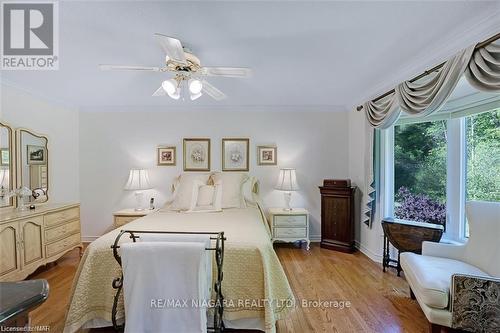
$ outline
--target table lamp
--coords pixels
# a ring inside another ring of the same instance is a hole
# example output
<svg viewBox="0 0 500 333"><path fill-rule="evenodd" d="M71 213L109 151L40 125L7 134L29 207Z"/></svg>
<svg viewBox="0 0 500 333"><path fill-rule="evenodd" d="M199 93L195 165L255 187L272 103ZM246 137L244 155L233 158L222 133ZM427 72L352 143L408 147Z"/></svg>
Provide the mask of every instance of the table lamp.
<svg viewBox="0 0 500 333"><path fill-rule="evenodd" d="M278 180L275 187L276 190L284 191L284 198L286 207L283 209L286 211L291 211L292 209L290 203L292 191L296 191L300 189L297 182L296 175L296 170L293 168L281 168L279 175Z"/></svg>
<svg viewBox="0 0 500 333"><path fill-rule="evenodd" d="M145 210L143 203L144 202L143 198L144 194L142 191L153 188L150 184L147 170L141 169L131 169L130 171L128 180L124 188L126 190L130 190L135 191L136 205L135 211L141 211Z"/></svg>

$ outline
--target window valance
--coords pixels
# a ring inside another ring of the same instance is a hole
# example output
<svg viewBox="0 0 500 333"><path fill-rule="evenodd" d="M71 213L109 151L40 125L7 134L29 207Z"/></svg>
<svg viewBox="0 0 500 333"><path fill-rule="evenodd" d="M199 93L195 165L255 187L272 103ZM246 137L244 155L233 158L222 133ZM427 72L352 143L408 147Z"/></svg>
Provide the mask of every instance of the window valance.
<svg viewBox="0 0 500 333"><path fill-rule="evenodd" d="M414 81L405 81L396 86L394 91L379 99L366 102L363 106L368 122L372 127L384 129L389 127L395 123L402 112L410 116L425 117L437 111L446 103L448 98L455 88L463 73L471 85L481 91L500 93L500 41L498 40L479 48L471 46L461 51L444 63L441 67L431 74L421 79Z"/></svg>

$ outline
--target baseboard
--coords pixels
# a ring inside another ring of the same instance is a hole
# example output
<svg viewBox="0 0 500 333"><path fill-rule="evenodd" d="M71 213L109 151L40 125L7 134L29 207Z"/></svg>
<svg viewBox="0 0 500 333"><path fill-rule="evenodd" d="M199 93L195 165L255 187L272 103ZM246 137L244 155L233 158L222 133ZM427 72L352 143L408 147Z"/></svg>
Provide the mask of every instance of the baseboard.
<svg viewBox="0 0 500 333"><path fill-rule="evenodd" d="M82 242L85 243L89 243L94 241L101 236L82 236Z"/></svg>
<svg viewBox="0 0 500 333"><path fill-rule="evenodd" d="M375 253L364 246L357 241L355 241L355 246L358 250L364 254L373 261L378 263L382 263L382 255L378 254Z"/></svg>
<svg viewBox="0 0 500 333"><path fill-rule="evenodd" d="M316 243L321 241L321 235L310 235L309 238L310 241Z"/></svg>

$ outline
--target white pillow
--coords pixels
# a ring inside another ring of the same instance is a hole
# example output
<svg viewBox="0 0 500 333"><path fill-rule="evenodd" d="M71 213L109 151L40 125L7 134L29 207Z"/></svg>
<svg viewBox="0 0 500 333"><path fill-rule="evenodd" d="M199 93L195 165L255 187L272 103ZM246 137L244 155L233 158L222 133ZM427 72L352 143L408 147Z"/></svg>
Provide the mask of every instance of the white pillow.
<svg viewBox="0 0 500 333"><path fill-rule="evenodd" d="M171 208L175 210L186 210L190 209L191 204L193 195L193 186L196 181L206 184L211 174L205 173L185 173L180 176L180 179L178 185L175 189L174 198Z"/></svg>
<svg viewBox="0 0 500 333"><path fill-rule="evenodd" d="M207 185L199 181L196 181L193 186L193 192L191 204L188 212L207 212L222 211L221 205L222 199L222 186L219 182L213 185Z"/></svg>
<svg viewBox="0 0 500 333"><path fill-rule="evenodd" d="M246 208L242 192L242 186L244 182L248 177L248 175L244 173L225 172L219 172L212 175L215 184L222 184L222 208Z"/></svg>
<svg viewBox="0 0 500 333"><path fill-rule="evenodd" d="M256 206L257 200L256 196L258 195L254 192L254 189L258 191L259 190L254 187L258 186L258 182L257 178L253 177L248 177L246 181L245 180L242 186L242 193L246 204L250 204L252 206Z"/></svg>

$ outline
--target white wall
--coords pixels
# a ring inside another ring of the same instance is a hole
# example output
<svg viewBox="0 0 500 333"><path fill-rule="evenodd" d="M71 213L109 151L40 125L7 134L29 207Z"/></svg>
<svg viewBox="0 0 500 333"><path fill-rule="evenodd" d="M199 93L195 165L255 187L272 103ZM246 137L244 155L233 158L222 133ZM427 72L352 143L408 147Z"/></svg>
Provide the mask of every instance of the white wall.
<svg viewBox="0 0 500 333"><path fill-rule="evenodd" d="M278 167L256 166L256 145L277 144L279 166L297 167L298 181L302 188L300 192L292 194L292 206L307 208L311 213L311 236L320 236L320 197L318 187L324 178L348 178L348 114L344 112L309 111L307 107L289 109L293 111L266 112L263 108L251 108L259 111L222 111L212 110L150 112L128 107L126 112L96 112L101 110L88 110L80 113L80 178L83 236L88 240L107 231L112 226L112 212L117 209L133 207L135 203L133 193L122 190L130 168L139 167L148 169L155 188L146 194L147 198L154 196L159 206L168 198L171 184L174 177L182 172L182 139L189 137L210 137L212 146L212 170L221 170L221 137L250 137L250 173L261 180L261 196L267 206L283 206L282 193L272 189L278 173ZM163 144L177 146L177 167L156 167L156 147Z"/></svg>
<svg viewBox="0 0 500 333"><path fill-rule="evenodd" d="M79 202L79 159L78 110L65 107L39 97L20 89L2 84L0 88L1 93L0 114L1 120L14 128L26 128L47 136L49 140L49 202Z"/></svg>

